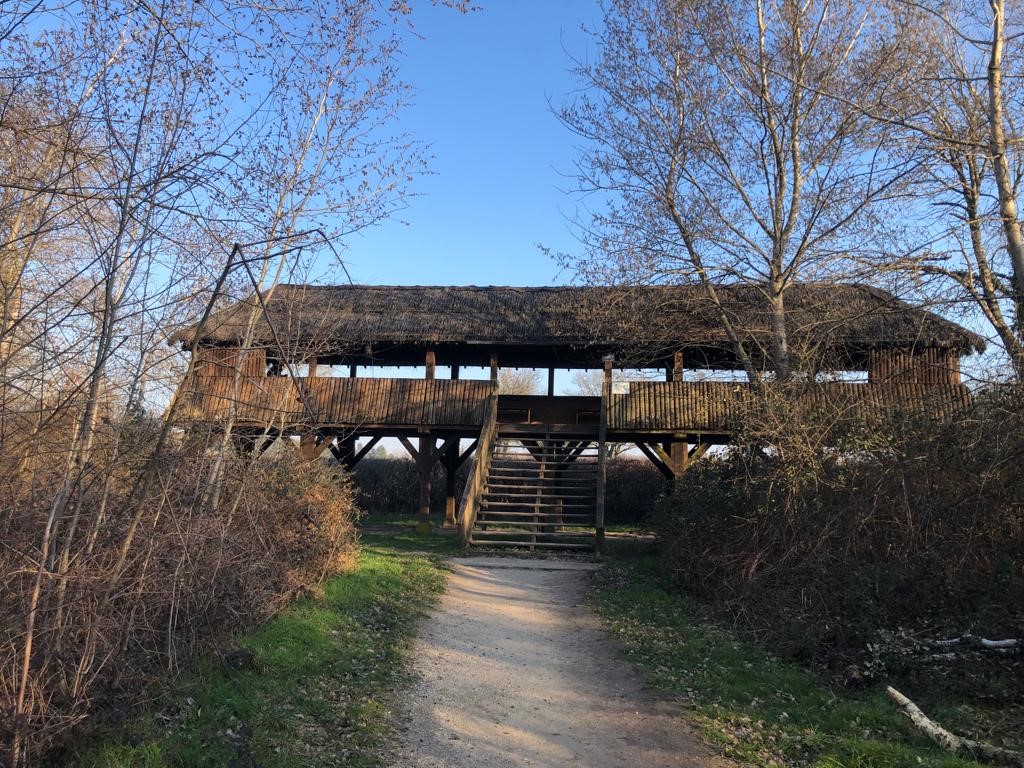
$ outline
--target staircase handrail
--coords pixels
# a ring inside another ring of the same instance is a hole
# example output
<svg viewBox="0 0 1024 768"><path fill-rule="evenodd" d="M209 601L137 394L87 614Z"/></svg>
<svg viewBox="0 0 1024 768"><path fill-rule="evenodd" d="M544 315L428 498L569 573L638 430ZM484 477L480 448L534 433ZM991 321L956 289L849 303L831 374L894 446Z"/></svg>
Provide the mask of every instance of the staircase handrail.
<svg viewBox="0 0 1024 768"><path fill-rule="evenodd" d="M460 504L458 518L460 547L466 548L469 544L471 533L474 528L479 505L479 500L489 471L489 467L497 434L498 395L496 391L491 394L487 406L487 413L478 442L472 468Z"/></svg>

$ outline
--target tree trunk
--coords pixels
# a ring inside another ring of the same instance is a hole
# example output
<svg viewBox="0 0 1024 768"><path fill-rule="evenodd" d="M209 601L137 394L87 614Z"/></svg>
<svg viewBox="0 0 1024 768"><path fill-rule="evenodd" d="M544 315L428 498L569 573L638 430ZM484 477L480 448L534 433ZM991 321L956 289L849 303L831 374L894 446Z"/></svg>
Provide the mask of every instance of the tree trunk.
<svg viewBox="0 0 1024 768"><path fill-rule="evenodd" d="M1012 280L1015 326L1018 337L1024 338L1024 238L1018 218L1016 192L1007 157L1007 143L1004 126L1002 67L1005 38L1004 0L990 0L993 18L991 53L988 69L990 151L998 190L1000 214L1013 271Z"/></svg>

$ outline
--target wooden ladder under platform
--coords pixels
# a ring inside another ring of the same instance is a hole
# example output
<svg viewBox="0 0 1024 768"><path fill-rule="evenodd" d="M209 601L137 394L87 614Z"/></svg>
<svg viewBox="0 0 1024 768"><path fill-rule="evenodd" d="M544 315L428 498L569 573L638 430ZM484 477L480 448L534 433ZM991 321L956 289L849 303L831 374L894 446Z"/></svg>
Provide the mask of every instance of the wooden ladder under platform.
<svg viewBox="0 0 1024 768"><path fill-rule="evenodd" d="M594 550L598 544L596 535L599 474L598 444L592 440L553 439L549 434L533 437L505 435L498 431L476 507L476 515L467 540L470 545L487 548L520 548L530 550Z"/></svg>

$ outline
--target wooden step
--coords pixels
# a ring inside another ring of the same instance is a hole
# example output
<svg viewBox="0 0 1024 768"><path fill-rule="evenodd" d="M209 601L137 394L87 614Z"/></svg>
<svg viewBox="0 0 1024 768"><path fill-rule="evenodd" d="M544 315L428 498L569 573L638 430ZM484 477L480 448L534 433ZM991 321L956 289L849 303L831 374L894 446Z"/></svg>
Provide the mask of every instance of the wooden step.
<svg viewBox="0 0 1024 768"><path fill-rule="evenodd" d="M558 509L559 505L552 502L542 502L540 503L524 501L518 502L501 502L486 498L480 504L480 509L496 509L504 507L524 507L529 508L536 507ZM571 502L561 505L561 509L592 509L597 505L591 504L585 504L582 502Z"/></svg>
<svg viewBox="0 0 1024 768"><path fill-rule="evenodd" d="M535 520L553 524L558 520L566 520L569 524L578 525L585 521L594 522L596 516L592 513L575 513L559 515L553 514L539 514L531 512L491 511L484 510L482 514L478 519L491 521L516 520Z"/></svg>
<svg viewBox="0 0 1024 768"><path fill-rule="evenodd" d="M592 543L556 543L523 541L503 540L478 540L471 537L470 544L480 545L487 547L508 547L531 548L560 549L593 550L595 545Z"/></svg>
<svg viewBox="0 0 1024 768"><path fill-rule="evenodd" d="M495 499L533 499L537 501L546 502L556 502L563 501L567 499L597 499L597 494L556 494L544 493L545 488L537 488L537 493L514 494L505 490L490 490L489 487L483 495L484 499L494 498Z"/></svg>
<svg viewBox="0 0 1024 768"><path fill-rule="evenodd" d="M527 518L541 517L537 512L524 512L500 510L481 510L481 517L492 520L502 519ZM584 519L592 521L596 518L593 512L589 514L580 512L575 512L571 513L564 513L560 516L555 513L544 515L545 519L569 519L571 520Z"/></svg>
<svg viewBox="0 0 1024 768"><path fill-rule="evenodd" d="M558 522L539 522L535 520L477 520L476 524L479 530L488 532L488 534L499 534L503 529L513 533L522 530L531 530L542 536L561 536L565 534L580 534L585 531L588 536L593 536L594 526L594 521L587 522L583 520L576 523Z"/></svg>
<svg viewBox="0 0 1024 768"><path fill-rule="evenodd" d="M552 477L548 476L544 477L545 482L555 483L569 485L593 485L597 480L597 474L592 475L582 475L570 477L565 477L564 475ZM498 472L487 473L487 480L533 480L535 481L541 479L541 473L537 472L533 474L511 475Z"/></svg>

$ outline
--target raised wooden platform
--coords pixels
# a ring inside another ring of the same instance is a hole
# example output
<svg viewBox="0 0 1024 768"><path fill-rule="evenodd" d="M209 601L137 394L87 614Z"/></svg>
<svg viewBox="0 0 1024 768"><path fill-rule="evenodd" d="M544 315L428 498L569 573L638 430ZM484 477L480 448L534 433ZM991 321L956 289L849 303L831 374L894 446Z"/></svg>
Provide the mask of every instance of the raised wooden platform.
<svg viewBox="0 0 1024 768"><path fill-rule="evenodd" d="M485 421L487 400L495 389L490 381L435 379L241 377L237 384L227 376L195 376L182 387L181 416L188 421L216 425L228 418L234 401L236 427L264 428L269 425L284 433L312 430L411 433L421 433L424 429L477 435ZM624 384L625 392L612 392L607 403L607 439L627 441L682 433L726 437L738 430L753 400L749 384L735 382L647 381ZM926 413L939 417L953 414L969 402L969 392L963 385L902 383L888 384L835 382L817 385L801 394L802 405L828 407L833 412L862 420L898 412ZM505 431L524 434L549 433L568 437L597 435L602 406L601 397L500 395L497 407L497 421Z"/></svg>

